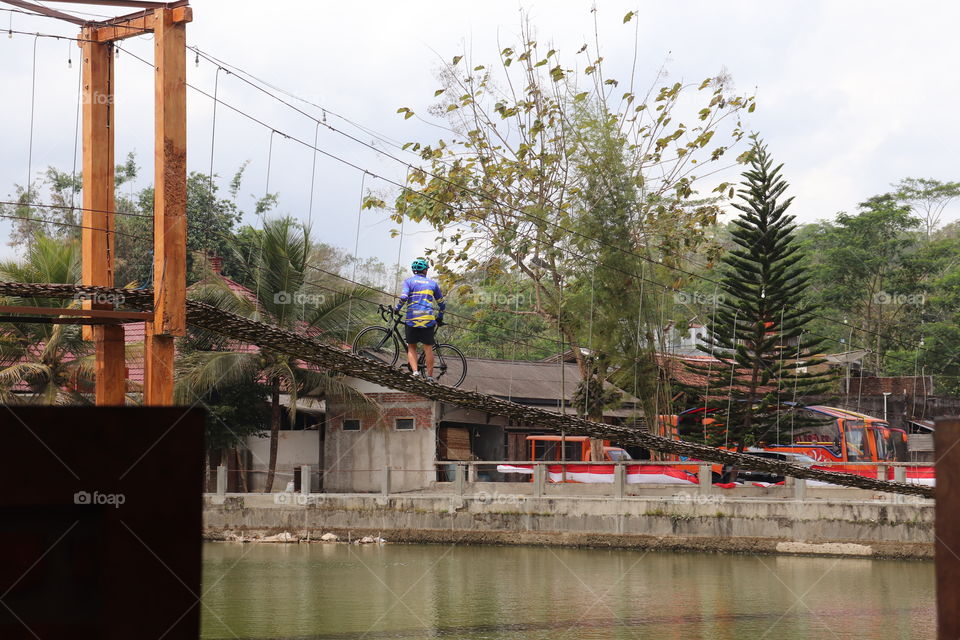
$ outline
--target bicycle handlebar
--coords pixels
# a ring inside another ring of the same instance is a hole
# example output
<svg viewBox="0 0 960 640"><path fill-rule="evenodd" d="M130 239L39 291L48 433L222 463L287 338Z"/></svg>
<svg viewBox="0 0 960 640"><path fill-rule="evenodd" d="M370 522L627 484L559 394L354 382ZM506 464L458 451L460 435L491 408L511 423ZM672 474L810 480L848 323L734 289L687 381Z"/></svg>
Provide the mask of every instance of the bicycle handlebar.
<svg viewBox="0 0 960 640"><path fill-rule="evenodd" d="M385 322L389 322L394 319L401 314L391 305L378 304L378 307L380 316Z"/></svg>

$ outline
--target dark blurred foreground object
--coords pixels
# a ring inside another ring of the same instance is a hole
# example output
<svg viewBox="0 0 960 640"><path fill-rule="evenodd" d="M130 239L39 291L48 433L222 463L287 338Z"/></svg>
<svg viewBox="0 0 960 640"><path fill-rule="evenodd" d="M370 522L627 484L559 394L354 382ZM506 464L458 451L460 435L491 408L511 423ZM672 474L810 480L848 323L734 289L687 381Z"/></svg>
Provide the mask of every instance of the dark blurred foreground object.
<svg viewBox="0 0 960 640"><path fill-rule="evenodd" d="M943 417L935 419L936 484L935 491L936 510L935 521L935 559L937 590L938 640L955 640L960 637L960 417Z"/></svg>
<svg viewBox="0 0 960 640"><path fill-rule="evenodd" d="M199 637L202 484L204 411L196 409L147 407L28 407L0 406L0 436L4 445L3 486L0 497L0 638L7 640L155 639L194 640Z"/></svg>

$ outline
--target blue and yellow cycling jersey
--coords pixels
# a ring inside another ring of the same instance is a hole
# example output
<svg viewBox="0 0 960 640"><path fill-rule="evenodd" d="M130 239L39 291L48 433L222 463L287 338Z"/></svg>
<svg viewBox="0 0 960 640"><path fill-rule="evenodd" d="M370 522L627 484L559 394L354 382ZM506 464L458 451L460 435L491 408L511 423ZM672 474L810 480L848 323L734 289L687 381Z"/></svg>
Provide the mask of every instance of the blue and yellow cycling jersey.
<svg viewBox="0 0 960 640"><path fill-rule="evenodd" d="M422 275L415 275L406 279L403 284L403 289L397 309L400 310L406 303L407 307L405 323L412 327L431 327L435 325L438 317L442 317L445 306L439 284L434 280Z"/></svg>

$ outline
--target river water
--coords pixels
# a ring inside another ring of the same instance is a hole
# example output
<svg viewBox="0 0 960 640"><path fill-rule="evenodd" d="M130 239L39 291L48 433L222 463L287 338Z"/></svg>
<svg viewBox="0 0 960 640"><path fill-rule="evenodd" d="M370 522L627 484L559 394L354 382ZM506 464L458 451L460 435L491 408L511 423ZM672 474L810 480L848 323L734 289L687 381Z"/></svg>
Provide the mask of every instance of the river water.
<svg viewBox="0 0 960 640"><path fill-rule="evenodd" d="M653 638L658 639L858 639L933 638L935 634L934 568L933 563L841 558L783 557L525 547L417 545L277 544L206 543L204 550L202 637L255 639L418 639L422 638L548 640Z"/></svg>

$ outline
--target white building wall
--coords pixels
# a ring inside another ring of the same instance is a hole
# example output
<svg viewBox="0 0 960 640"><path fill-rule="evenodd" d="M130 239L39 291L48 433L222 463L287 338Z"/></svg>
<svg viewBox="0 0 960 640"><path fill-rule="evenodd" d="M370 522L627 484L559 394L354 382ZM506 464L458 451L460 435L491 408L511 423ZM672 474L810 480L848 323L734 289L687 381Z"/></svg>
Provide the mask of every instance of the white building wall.
<svg viewBox="0 0 960 640"><path fill-rule="evenodd" d="M293 471L296 466L309 465L314 470L312 484L313 488L319 486L320 440L318 430L279 430L276 475L273 487L273 491L284 491L288 482L293 480ZM270 444L270 439L268 435L264 437L247 437L246 444L248 451L249 463L248 484L251 492L263 492L268 468Z"/></svg>
<svg viewBox="0 0 960 640"><path fill-rule="evenodd" d="M436 478L434 463L436 451L435 402L412 394L400 393L362 381L350 381L355 387L380 403L381 411L359 412L334 403L328 403L328 421L325 441L324 464L324 490L332 492L376 492L382 489L383 469L391 467L391 491L400 492L427 488ZM410 431L396 430L395 423L396 418L414 418L414 429ZM343 431L344 420L361 420L361 431Z"/></svg>

